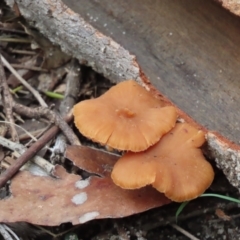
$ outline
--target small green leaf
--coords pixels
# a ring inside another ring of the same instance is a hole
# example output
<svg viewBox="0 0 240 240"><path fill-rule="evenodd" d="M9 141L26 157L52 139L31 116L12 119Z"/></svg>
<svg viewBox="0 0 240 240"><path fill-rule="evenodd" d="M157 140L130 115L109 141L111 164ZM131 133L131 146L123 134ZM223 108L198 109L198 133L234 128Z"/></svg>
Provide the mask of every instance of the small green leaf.
<svg viewBox="0 0 240 240"><path fill-rule="evenodd" d="M23 87L22 85L19 86L11 90L12 93L16 93L24 88Z"/></svg>
<svg viewBox="0 0 240 240"><path fill-rule="evenodd" d="M49 91L45 91L45 93L44 91L45 95L51 98L60 99L64 99L64 95L57 93Z"/></svg>
<svg viewBox="0 0 240 240"><path fill-rule="evenodd" d="M239 204L240 202L240 200L235 198L230 197L223 195L211 193L206 193L204 194L203 194L199 197L214 197L226 200L237 203ZM177 219L180 214L185 207L189 202L188 200L187 202L185 202L181 203L181 204L177 210L175 215L176 219L176 223L177 221Z"/></svg>

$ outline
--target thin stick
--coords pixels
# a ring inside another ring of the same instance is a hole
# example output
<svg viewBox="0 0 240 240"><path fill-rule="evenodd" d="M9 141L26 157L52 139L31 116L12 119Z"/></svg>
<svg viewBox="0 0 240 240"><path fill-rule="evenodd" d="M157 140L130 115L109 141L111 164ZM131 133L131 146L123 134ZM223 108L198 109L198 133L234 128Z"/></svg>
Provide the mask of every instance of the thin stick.
<svg viewBox="0 0 240 240"><path fill-rule="evenodd" d="M15 128L14 121L13 112L13 108L14 102L11 94L10 94L6 79L6 77L2 63L1 58L0 61L0 94L2 94L3 105L5 110L6 117L11 124L10 125L10 130L11 136L14 141L18 141L18 136L17 132Z"/></svg>
<svg viewBox="0 0 240 240"><path fill-rule="evenodd" d="M54 137L59 130L60 129L56 126L54 126L46 132L38 141L34 143L17 159L16 163L7 169L4 173L0 175L0 188L1 188L5 185L7 181L13 177L25 163L35 155L37 154L37 152L41 150L46 144L49 141ZM71 118L72 117L67 116L66 121L68 122Z"/></svg>
<svg viewBox="0 0 240 240"><path fill-rule="evenodd" d="M20 154L23 154L26 150L27 152L27 148L25 147L21 144L13 142L7 139L0 136L0 145L1 145L5 147L12 150L12 151L16 151L13 153L16 157L20 157ZM32 160L32 161L43 169L50 175L54 167L54 165L53 165L41 157L39 156L34 156Z"/></svg>
<svg viewBox="0 0 240 240"><path fill-rule="evenodd" d="M36 141L38 140L29 132L19 125L18 125L14 123L9 122L5 120L6 121L0 121L0 123L8 124L11 125L12 124L16 127L17 127L23 131L27 134L29 134L27 135Z"/></svg>
<svg viewBox="0 0 240 240"><path fill-rule="evenodd" d="M5 37L1 37L0 40L0 42L7 42L22 43L27 43L25 44L31 43L31 40L30 39L16 38Z"/></svg>
<svg viewBox="0 0 240 240"><path fill-rule="evenodd" d="M26 66L19 64L12 64L11 63L12 67L20 69L25 69L34 71L45 72L50 72L46 69L44 69L40 67L30 66Z"/></svg>
<svg viewBox="0 0 240 240"><path fill-rule="evenodd" d="M183 234L184 235L188 237L189 239L194 240L199 240L201 239L197 238L193 235L185 230L179 226L175 224L171 224L172 227Z"/></svg>
<svg viewBox="0 0 240 240"><path fill-rule="evenodd" d="M5 240L13 240L12 236L10 234L4 226L4 224L0 224L0 233L3 237Z"/></svg>
<svg viewBox="0 0 240 240"><path fill-rule="evenodd" d="M10 52L13 53L21 54L26 55L36 55L36 52L32 51L25 50L15 49L10 49Z"/></svg>
<svg viewBox="0 0 240 240"><path fill-rule="evenodd" d="M38 166L42 169L49 175L51 175L55 167L54 165L49 162L45 159L40 156L37 155L32 158L32 162ZM20 154L19 153L15 151L14 153L13 151L13 155L17 157L19 157L22 155ZM24 151L23 151L24 153L27 149Z"/></svg>
<svg viewBox="0 0 240 240"><path fill-rule="evenodd" d="M49 126L46 126L46 127L33 131L30 132L31 134L34 138L39 138L42 134L43 136L44 131L45 133L48 128L49 130ZM19 139L20 141L27 140L30 138L29 134L24 133L20 135L19 134ZM32 140L29 141L32 142Z"/></svg>
<svg viewBox="0 0 240 240"><path fill-rule="evenodd" d="M14 33L20 34L27 35L27 33L21 30L11 29L6 28L2 27L0 27L0 31L2 31Z"/></svg>
<svg viewBox="0 0 240 240"><path fill-rule="evenodd" d="M16 240L20 240L20 239L8 226L4 224L1 225L13 236Z"/></svg>
<svg viewBox="0 0 240 240"><path fill-rule="evenodd" d="M47 107L47 106L46 102L42 99L41 95L36 90L31 87L31 85L26 82L18 73L8 62L1 54L1 59L3 63L15 76L29 91L33 94L40 104L41 106L46 107Z"/></svg>
<svg viewBox="0 0 240 240"><path fill-rule="evenodd" d="M72 109L78 98L78 96L80 89L80 82L82 82L82 75L80 65L77 60L72 60L70 67L71 65L71 67L66 77L67 84L64 98L61 102L59 109L61 116L62 116L66 115L69 109ZM55 144L52 149L52 154L50 158L51 162L58 162L64 154L66 147L66 137L62 135L62 132L57 138L55 142Z"/></svg>
<svg viewBox="0 0 240 240"><path fill-rule="evenodd" d="M38 118L43 117L47 119L51 122L58 126L62 131L72 145L81 145L78 139L71 128L69 126L62 118L59 114L54 112L51 110L47 108L42 107L38 107L33 109L20 104L15 103L13 107L15 112L16 112L21 115L24 115L30 118Z"/></svg>

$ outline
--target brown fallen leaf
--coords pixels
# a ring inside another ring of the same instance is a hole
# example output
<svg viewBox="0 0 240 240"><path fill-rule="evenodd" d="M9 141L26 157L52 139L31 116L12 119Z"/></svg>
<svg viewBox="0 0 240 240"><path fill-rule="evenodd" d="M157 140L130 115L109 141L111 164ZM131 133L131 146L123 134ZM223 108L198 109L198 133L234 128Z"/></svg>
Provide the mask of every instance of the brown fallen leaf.
<svg viewBox="0 0 240 240"><path fill-rule="evenodd" d="M17 69L18 74L26 80L30 79L34 74L34 72L28 69ZM27 58L27 60L23 62L23 58L21 64L22 65L30 68L36 66L37 61L37 57L35 56L34 56L30 58ZM9 85L13 88L15 88L21 84L17 78L14 74L10 74L7 81Z"/></svg>
<svg viewBox="0 0 240 240"><path fill-rule="evenodd" d="M131 215L170 203L170 200L152 188L148 187L137 190L124 190L116 186L112 181L110 177L110 171L118 157L114 155L108 154L92 148L71 146L67 150L66 156L72 159L78 167L101 175L101 177L93 176L84 180L78 175L67 173L65 169L60 166L56 166L55 171L56 178L36 176L28 172L24 171L17 174L12 181L11 188L11 197L0 201L0 222L11 222L22 221L40 225L51 226L58 225L65 222L70 222L73 224L83 223L94 219L109 218L117 218Z"/></svg>
<svg viewBox="0 0 240 240"><path fill-rule="evenodd" d="M226 214L223 210L218 208L217 210L216 208L215 214L221 219L225 221L230 221L231 219L231 217Z"/></svg>

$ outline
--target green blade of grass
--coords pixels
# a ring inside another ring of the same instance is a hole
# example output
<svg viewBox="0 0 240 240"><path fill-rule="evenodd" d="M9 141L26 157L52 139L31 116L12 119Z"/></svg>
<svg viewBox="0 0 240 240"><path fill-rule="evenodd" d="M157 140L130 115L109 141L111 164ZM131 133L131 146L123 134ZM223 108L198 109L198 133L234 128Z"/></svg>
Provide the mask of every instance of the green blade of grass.
<svg viewBox="0 0 240 240"><path fill-rule="evenodd" d="M237 203L240 203L240 200L235 198L229 197L224 195L216 194L208 193L204 193L206 194L203 194L199 197L214 197L226 200Z"/></svg>
<svg viewBox="0 0 240 240"><path fill-rule="evenodd" d="M189 202L190 201L188 201L181 203L181 204L177 210L175 215L176 221L177 223L177 219L179 215L185 207Z"/></svg>
<svg viewBox="0 0 240 240"><path fill-rule="evenodd" d="M14 94L23 89L23 86L21 85L11 90L12 94L13 92Z"/></svg>
<svg viewBox="0 0 240 240"><path fill-rule="evenodd" d="M44 91L45 95L51 98L60 99L64 99L64 95L57 93L49 91L45 91L45 93Z"/></svg>
<svg viewBox="0 0 240 240"><path fill-rule="evenodd" d="M240 200L238 199L223 195L211 193L207 193L203 194L199 197L214 197L226 200L237 203L239 204L240 202ZM187 202L185 202L181 203L178 209L177 210L175 215L176 221L177 222L178 217L185 207L189 202L188 200Z"/></svg>

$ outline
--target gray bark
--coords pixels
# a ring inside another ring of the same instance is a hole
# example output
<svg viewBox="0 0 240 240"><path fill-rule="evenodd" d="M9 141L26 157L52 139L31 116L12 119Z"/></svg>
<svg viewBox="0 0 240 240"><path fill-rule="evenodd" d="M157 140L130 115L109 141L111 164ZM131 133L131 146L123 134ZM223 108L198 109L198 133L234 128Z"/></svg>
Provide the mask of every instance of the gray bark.
<svg viewBox="0 0 240 240"><path fill-rule="evenodd" d="M25 0L23 1L16 1L22 15L33 25L37 28L51 41L56 44L60 45L63 51L75 57L80 60L80 62L92 67L96 71L103 74L104 76L113 81L118 81L126 79L134 79L140 81L140 73L138 65L135 60L135 57L117 43L110 38L104 35L99 32L89 24L84 21L79 15L75 13L58 0L53 0L49 1L45 0ZM15 1L10 0L5 1L12 7Z"/></svg>

